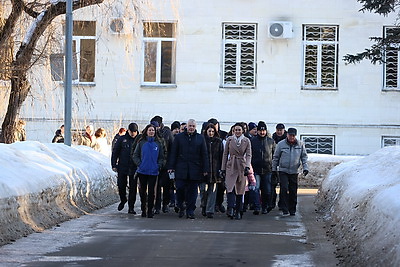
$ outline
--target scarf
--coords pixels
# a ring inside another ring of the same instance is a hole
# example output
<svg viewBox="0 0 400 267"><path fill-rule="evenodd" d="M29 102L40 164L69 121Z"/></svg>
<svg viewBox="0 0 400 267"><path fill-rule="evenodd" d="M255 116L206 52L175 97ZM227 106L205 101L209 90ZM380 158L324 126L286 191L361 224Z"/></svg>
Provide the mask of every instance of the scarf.
<svg viewBox="0 0 400 267"><path fill-rule="evenodd" d="M233 135L233 138L235 141L238 148L241 144L241 142L244 138L244 135L243 134L239 137L238 137L235 135Z"/></svg>

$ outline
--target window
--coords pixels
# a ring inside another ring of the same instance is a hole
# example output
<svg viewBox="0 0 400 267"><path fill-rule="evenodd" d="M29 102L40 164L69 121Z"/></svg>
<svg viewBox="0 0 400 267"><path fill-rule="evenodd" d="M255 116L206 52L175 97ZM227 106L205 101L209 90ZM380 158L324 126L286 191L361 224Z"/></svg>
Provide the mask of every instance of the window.
<svg viewBox="0 0 400 267"><path fill-rule="evenodd" d="M96 44L95 46L96 38L96 21L73 21L73 39L72 48L73 52L72 73L72 79L74 83L93 83L95 76L95 58ZM56 81L64 81L64 53L57 53L50 55L50 63L52 79Z"/></svg>
<svg viewBox="0 0 400 267"><path fill-rule="evenodd" d="M320 89L337 90L337 76L338 54L338 26L303 25L303 38L304 60L303 89Z"/></svg>
<svg viewBox="0 0 400 267"><path fill-rule="evenodd" d="M384 69L384 89L391 90L400 90L400 86L399 63L399 47L387 47L384 56L385 60ZM399 28L393 27L384 27L384 38L390 37L394 35L397 36L399 32Z"/></svg>
<svg viewBox="0 0 400 267"><path fill-rule="evenodd" d="M391 146L400 146L400 136L394 137L389 137L386 136L382 137L382 147Z"/></svg>
<svg viewBox="0 0 400 267"><path fill-rule="evenodd" d="M307 153L325 154L329 154L334 155L334 136L301 136L301 139L305 144L306 149Z"/></svg>
<svg viewBox="0 0 400 267"><path fill-rule="evenodd" d="M234 87L249 88L255 88L256 84L256 52L257 30L257 24L237 24L223 23L223 48L222 71L222 79L221 83L224 88Z"/></svg>
<svg viewBox="0 0 400 267"><path fill-rule="evenodd" d="M143 34L144 38L143 60L142 81L142 85L167 85L176 83L176 75L175 71L176 59L176 23L146 22L144 22Z"/></svg>

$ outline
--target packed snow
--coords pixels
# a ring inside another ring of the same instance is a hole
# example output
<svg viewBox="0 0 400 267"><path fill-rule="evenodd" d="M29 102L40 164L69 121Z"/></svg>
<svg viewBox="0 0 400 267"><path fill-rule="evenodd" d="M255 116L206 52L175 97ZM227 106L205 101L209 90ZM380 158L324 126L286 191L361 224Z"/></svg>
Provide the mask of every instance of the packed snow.
<svg viewBox="0 0 400 267"><path fill-rule="evenodd" d="M88 147L82 146L69 147L62 144L51 144L29 141L10 144L0 144L0 215L0 246L33 232L39 232L66 220L71 219L118 201L116 185L116 174L111 170L110 158ZM309 154L310 173L305 177L299 176L299 187L320 187L316 202L319 211L324 214L329 226L329 234L335 241L338 256L345 264L358 265L380 265L391 266L400 265L400 238L398 227L400 219L400 147L388 147L366 157L335 156Z"/></svg>
<svg viewBox="0 0 400 267"><path fill-rule="evenodd" d="M81 215L116 202L118 198L116 192L116 176L111 168L109 158L85 146L78 146L70 147L63 144L42 143L31 141L9 144L0 144L0 163L1 167L0 174L0 245L16 239L33 232L43 230L58 223Z"/></svg>
<svg viewBox="0 0 400 267"><path fill-rule="evenodd" d="M328 177L323 181L317 197L316 203L320 211L324 213L329 224L329 234L334 238L339 258L348 265L355 266L400 266L400 233L399 229L400 219L400 146L393 146L384 148L366 157L340 164L331 170Z"/></svg>

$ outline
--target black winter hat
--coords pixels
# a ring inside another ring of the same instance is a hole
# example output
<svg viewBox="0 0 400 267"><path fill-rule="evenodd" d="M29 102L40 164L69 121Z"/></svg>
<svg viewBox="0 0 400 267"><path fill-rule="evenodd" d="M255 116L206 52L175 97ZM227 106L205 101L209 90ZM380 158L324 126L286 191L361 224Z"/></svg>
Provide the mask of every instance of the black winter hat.
<svg viewBox="0 0 400 267"><path fill-rule="evenodd" d="M287 132L288 135L295 135L296 137L297 133L297 129L293 128L289 128Z"/></svg>
<svg viewBox="0 0 400 267"><path fill-rule="evenodd" d="M279 122L276 126L276 129L285 129L285 128L284 124L280 123Z"/></svg>
<svg viewBox="0 0 400 267"><path fill-rule="evenodd" d="M171 130L173 130L179 128L180 128L180 122L178 121L174 121L171 125Z"/></svg>
<svg viewBox="0 0 400 267"><path fill-rule="evenodd" d="M138 132L138 125L135 123L130 123L128 127L128 129L132 132Z"/></svg>
<svg viewBox="0 0 400 267"><path fill-rule="evenodd" d="M258 131L263 130L267 130L267 126L264 121L259 121L257 127L257 129Z"/></svg>

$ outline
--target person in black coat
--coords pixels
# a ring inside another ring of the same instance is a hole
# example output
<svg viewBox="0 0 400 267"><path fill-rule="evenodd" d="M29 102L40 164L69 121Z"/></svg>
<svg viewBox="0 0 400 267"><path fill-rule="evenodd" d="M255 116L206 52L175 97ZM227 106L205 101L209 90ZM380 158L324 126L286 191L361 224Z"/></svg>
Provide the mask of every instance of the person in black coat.
<svg viewBox="0 0 400 267"><path fill-rule="evenodd" d="M185 200L186 206L186 214L187 218L194 219L194 213L198 190L198 183L201 182L208 173L209 167L206 143L204 137L196 132L196 120L190 119L187 124L187 129L186 131L175 136L172 146L171 152L169 156L168 169L169 174L174 172L176 184L177 206L179 209L179 218L183 217L185 212L183 204Z"/></svg>
<svg viewBox="0 0 400 267"><path fill-rule="evenodd" d="M118 178L117 182L120 199L120 203L117 210L121 211L124 207L125 203L128 202L128 213L132 214L136 214L134 207L136 199L137 191L137 179L135 176L136 169L136 165L133 163L131 155L135 145L138 134L138 125L135 123L130 123L128 129L125 135L121 136L116 142L112 151L111 160L111 164L113 171L118 172ZM129 179L129 194L127 200L126 194L126 190L128 183L128 177Z"/></svg>
<svg viewBox="0 0 400 267"><path fill-rule="evenodd" d="M58 129L55 133L55 135L52 140L52 143L64 143L64 125L61 125L60 129Z"/></svg>
<svg viewBox="0 0 400 267"><path fill-rule="evenodd" d="M272 165L272 159L275 148L275 143L273 139L267 136L267 127L264 121L259 121L257 128L257 135L251 139L252 153L252 159L251 163L253 168L256 180L256 186L255 190L257 194L261 191L262 214L265 214L272 210L272 189L271 185ZM260 205L258 196L255 197L257 198L253 200L255 208L254 210L254 214L259 214L260 209Z"/></svg>
<svg viewBox="0 0 400 267"><path fill-rule="evenodd" d="M201 202L202 214L203 216L207 216L207 218L213 218L215 208L216 198L216 184L223 182L220 176L220 172L221 168L223 152L224 147L215 126L209 122L204 129L204 133L203 133L206 143L210 169L207 176L205 176L203 181L199 184Z"/></svg>

